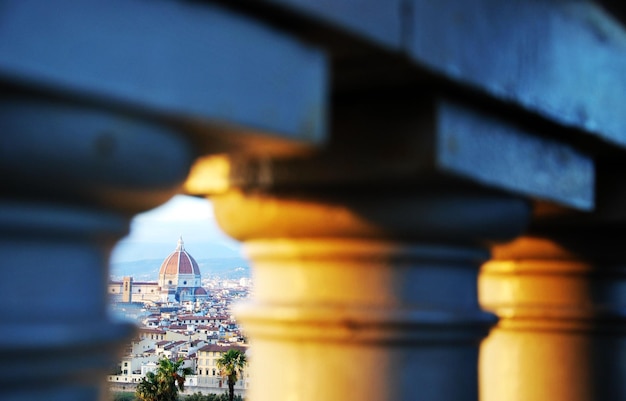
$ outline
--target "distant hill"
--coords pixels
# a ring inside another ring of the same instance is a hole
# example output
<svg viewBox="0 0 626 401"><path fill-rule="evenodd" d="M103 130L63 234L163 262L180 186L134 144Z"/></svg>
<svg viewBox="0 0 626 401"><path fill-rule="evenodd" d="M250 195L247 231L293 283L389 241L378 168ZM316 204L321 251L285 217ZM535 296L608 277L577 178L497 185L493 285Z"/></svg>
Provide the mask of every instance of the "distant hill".
<svg viewBox="0 0 626 401"><path fill-rule="evenodd" d="M239 257L227 257L223 258L195 259L197 260L203 279L215 277L222 279L238 279L243 277L250 278L250 270L248 261ZM160 267L164 259L146 259L142 260L112 263L111 267L110 276L113 280L118 280L125 276L131 276L137 281L157 281Z"/></svg>
<svg viewBox="0 0 626 401"><path fill-rule="evenodd" d="M223 279L230 279L251 278L251 272L248 261L245 259L237 257L232 257L230 258L216 258L197 260L203 278L217 277Z"/></svg>

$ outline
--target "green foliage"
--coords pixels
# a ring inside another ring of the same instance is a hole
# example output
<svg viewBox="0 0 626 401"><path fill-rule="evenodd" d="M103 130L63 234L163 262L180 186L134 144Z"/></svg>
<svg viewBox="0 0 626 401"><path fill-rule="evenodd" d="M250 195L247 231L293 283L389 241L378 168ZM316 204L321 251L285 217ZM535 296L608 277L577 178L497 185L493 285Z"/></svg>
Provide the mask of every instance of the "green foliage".
<svg viewBox="0 0 626 401"><path fill-rule="evenodd" d="M217 361L217 367L219 368L221 376L227 378L229 393L229 401L234 401L234 387L239 377L243 376L243 370L247 363L245 353L235 349L231 349L223 354Z"/></svg>
<svg viewBox="0 0 626 401"><path fill-rule="evenodd" d="M225 393L219 394L212 394L204 395L198 392L184 398L184 401L229 401L229 395ZM234 396L234 401L243 401L242 397L238 395Z"/></svg>
<svg viewBox="0 0 626 401"><path fill-rule="evenodd" d="M196 392L195 394L189 395L184 398L184 401L206 401L206 396L199 392Z"/></svg>
<svg viewBox="0 0 626 401"><path fill-rule="evenodd" d="M112 401L136 401L136 398L134 393L130 392L114 392L112 397Z"/></svg>
<svg viewBox="0 0 626 401"><path fill-rule="evenodd" d="M184 384L187 375L192 373L191 369L182 367L184 360L181 358L175 362L165 358L159 360L156 372L148 372L137 386L135 394L138 401L174 401L178 400L178 391L184 391Z"/></svg>

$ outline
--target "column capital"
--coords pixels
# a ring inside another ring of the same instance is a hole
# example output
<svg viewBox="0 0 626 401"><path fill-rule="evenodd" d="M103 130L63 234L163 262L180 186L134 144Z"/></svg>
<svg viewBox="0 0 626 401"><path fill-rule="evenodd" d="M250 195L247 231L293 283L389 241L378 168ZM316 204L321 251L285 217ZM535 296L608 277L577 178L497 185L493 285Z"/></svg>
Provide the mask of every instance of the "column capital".
<svg viewBox="0 0 626 401"><path fill-rule="evenodd" d="M581 401L611 399L624 393L624 370L620 367L623 355L615 350L623 349L626 343L625 312L626 271L623 266L624 255L623 236L610 228L578 223L534 226L527 235L507 244L494 247L492 260L483 265L479 281L479 294L481 305L499 316L500 321L481 349L481 385L484 401L509 400L546 400Z"/></svg>
<svg viewBox="0 0 626 401"><path fill-rule="evenodd" d="M471 190L467 188L441 188L426 185L401 191L391 188L379 187L353 188L349 190L313 190L273 192L232 190L211 198L221 227L230 235L242 241L269 238L359 238L436 241L476 244L508 241L522 232L527 225L530 215L530 205L522 199L496 192L475 188Z"/></svg>

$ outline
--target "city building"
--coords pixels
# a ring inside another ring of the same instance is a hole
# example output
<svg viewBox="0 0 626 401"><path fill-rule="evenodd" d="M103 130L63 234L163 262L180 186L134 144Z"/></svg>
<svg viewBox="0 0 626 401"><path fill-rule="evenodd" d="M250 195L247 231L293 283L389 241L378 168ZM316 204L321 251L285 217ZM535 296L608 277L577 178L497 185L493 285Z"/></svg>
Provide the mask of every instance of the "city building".
<svg viewBox="0 0 626 401"><path fill-rule="evenodd" d="M249 288L231 288L240 279L228 281L216 280L216 288L212 296L197 302L199 309L195 314L190 314L185 306L179 303L172 305L161 303L144 308L144 315L135 317L139 326L136 336L124 349L121 358L107 378L112 391L132 391L148 371L154 371L160 358L175 360L182 358L184 366L191 368L193 374L187 377L185 394L200 392L205 394L226 392L228 388L226 380L221 376L217 367L217 360L231 348L246 352L247 346L245 337L230 313L230 305L248 292ZM243 375L235 386L236 393L243 396L248 386L249 375L246 368ZM121 302L121 306L136 306ZM131 280L123 280L123 286Z"/></svg>
<svg viewBox="0 0 626 401"><path fill-rule="evenodd" d="M210 388L220 388L227 387L226 380L220 374L217 362L225 353L232 349L238 350L244 353L247 351L247 347L239 345L225 345L209 344L197 350L197 369L198 385ZM235 390L244 391L248 386L248 372L244 369L243 377L240 378L235 385Z"/></svg>
<svg viewBox="0 0 626 401"><path fill-rule="evenodd" d="M164 302L169 303L189 301L193 302L206 299L208 295L207 291L202 287L202 276L197 262L185 249L182 237L180 237L175 250L164 259L161 265L157 282L134 282L132 277L126 277L121 281L110 281L108 287L108 292L114 302Z"/></svg>

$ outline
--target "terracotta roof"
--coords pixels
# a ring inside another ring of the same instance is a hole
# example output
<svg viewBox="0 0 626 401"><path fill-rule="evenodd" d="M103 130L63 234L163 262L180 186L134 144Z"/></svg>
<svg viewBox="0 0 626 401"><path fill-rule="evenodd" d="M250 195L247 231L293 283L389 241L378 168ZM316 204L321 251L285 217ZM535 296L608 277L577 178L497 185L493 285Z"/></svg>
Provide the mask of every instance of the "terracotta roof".
<svg viewBox="0 0 626 401"><path fill-rule="evenodd" d="M160 268L159 275L169 274L167 275L188 274L200 275L200 271L197 263L194 258L185 251L183 244L182 238L180 238L177 247L163 262Z"/></svg>
<svg viewBox="0 0 626 401"><path fill-rule="evenodd" d="M168 325L168 330L173 331L178 331L182 330L183 331L187 330L187 325L174 324L169 326Z"/></svg>
<svg viewBox="0 0 626 401"><path fill-rule="evenodd" d="M132 283L133 286L140 285L146 286L147 285L151 285L158 286L158 282L154 282L152 281L148 282L134 281ZM108 284L111 285L121 285L124 283L121 281L117 281L109 280Z"/></svg>
<svg viewBox="0 0 626 401"><path fill-rule="evenodd" d="M226 352L232 349L240 350L245 352L248 348L243 346L237 345L224 345L210 344L198 349L197 352Z"/></svg>
<svg viewBox="0 0 626 401"><path fill-rule="evenodd" d="M165 351L166 350L169 350L173 348L178 347L185 343L185 341L177 341L163 347Z"/></svg>
<svg viewBox="0 0 626 401"><path fill-rule="evenodd" d="M207 320L211 319L210 317L206 316L191 315L187 315L185 316L181 316L180 315L179 320Z"/></svg>
<svg viewBox="0 0 626 401"><path fill-rule="evenodd" d="M162 330L150 328L142 327L138 329L140 330L139 331L143 333L156 334L166 334L166 332Z"/></svg>

